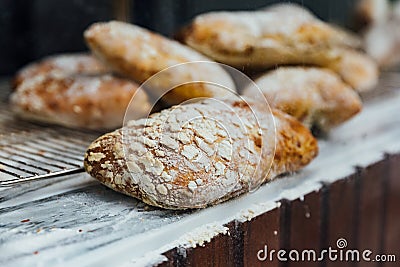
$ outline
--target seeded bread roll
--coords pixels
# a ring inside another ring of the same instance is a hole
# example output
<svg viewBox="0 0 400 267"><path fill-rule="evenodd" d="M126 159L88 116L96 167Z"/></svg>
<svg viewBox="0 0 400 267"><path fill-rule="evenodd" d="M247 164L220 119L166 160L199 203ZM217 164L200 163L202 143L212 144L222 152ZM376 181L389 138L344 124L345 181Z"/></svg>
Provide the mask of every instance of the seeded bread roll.
<svg viewBox="0 0 400 267"><path fill-rule="evenodd" d="M325 132L349 119L362 110L362 104L361 99L355 91L347 85L333 72L328 69L317 68L293 67L281 67L273 71L269 72L255 80L258 88L252 85L248 87L243 91L243 95L250 96L255 96L259 88L271 106L291 115L295 117L309 128L315 126Z"/></svg>
<svg viewBox="0 0 400 267"><path fill-rule="evenodd" d="M68 127L94 129L98 130L103 129L114 129L122 126L125 111L133 95L137 92L137 101L143 104L134 108L138 117L147 116L151 108L147 95L142 90L137 91L138 85L128 80L122 79L109 75L97 75L93 76L83 75L69 75L65 76L61 75L37 75L32 78L25 80L13 93L10 98L11 106L16 114L25 119L62 125Z"/></svg>
<svg viewBox="0 0 400 267"><path fill-rule="evenodd" d="M285 4L278 4L261 11L231 12L212 12L198 16L187 28L183 29L178 38L188 45L215 60L238 68L257 69L261 70L279 65L289 65L300 64L315 65L332 69L336 72L350 85L357 90L362 91L371 89L376 85L378 77L378 71L375 63L365 55L352 49L360 46L361 42L358 38L342 30L321 21L307 11L297 5Z"/></svg>
<svg viewBox="0 0 400 267"><path fill-rule="evenodd" d="M107 23L98 23L94 24L87 29L84 34L86 41L92 52L108 65L117 73L141 83L145 81L153 75L163 70L176 64L197 61L206 61L211 62L211 60L197 52L186 46L137 26L121 22L112 21ZM148 84L149 93L154 94L157 98L167 92L174 87L181 84L194 81L205 81L220 84L234 91L235 89L234 84L229 75L219 66L210 63L210 64L187 65L173 71L164 73L155 81ZM223 89L214 87L210 88L208 84L204 83L187 84L169 92L163 99L170 104L176 104L191 98L202 97L218 97L227 95L227 91Z"/></svg>
<svg viewBox="0 0 400 267"><path fill-rule="evenodd" d="M102 136L90 145L85 155L84 165L87 172L105 185L117 191L137 198L150 205L171 209L202 208L219 203L249 191L253 186L271 180L280 174L298 170L309 163L318 153L317 141L303 125L293 118L277 110L273 110L273 115L269 117L265 114L259 129L252 111L259 112L256 101L250 101L251 107L243 100L224 99L220 102L208 99L199 102L173 107L152 115L147 119L132 121L123 128ZM274 133L274 120L276 128L276 140Z"/></svg>
<svg viewBox="0 0 400 267"><path fill-rule="evenodd" d="M91 55L86 53L77 53L73 54L60 54L47 57L37 62L29 64L20 70L16 75L13 81L13 87L14 89L19 86L22 82L35 76L41 75L64 76L70 74L70 75L79 74L86 74L90 75L101 74L105 74L109 72L108 68L103 65L98 59Z"/></svg>

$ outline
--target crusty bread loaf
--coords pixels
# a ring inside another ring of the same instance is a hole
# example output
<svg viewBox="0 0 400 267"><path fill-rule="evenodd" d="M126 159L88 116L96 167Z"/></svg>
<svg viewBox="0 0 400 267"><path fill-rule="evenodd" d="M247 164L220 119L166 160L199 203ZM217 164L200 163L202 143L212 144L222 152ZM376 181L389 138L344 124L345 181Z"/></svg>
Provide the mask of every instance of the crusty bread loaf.
<svg viewBox="0 0 400 267"><path fill-rule="evenodd" d="M87 43L91 50L96 55L116 72L140 83L144 82L153 75L163 70L176 64L197 61L212 61L206 57L186 46L140 27L133 25L121 22L112 21L107 23L97 23L91 26L86 30L84 35ZM215 83L222 85L232 90L235 90L233 82L228 74L218 64L192 64L177 68L170 72L164 72L155 79L147 83L149 91L158 98L176 86L186 83L196 81L203 81ZM176 104L188 99L198 97L217 97L227 95L227 91L223 89L214 87L212 88L206 83L192 83L181 86L165 95L164 100L171 104Z"/></svg>
<svg viewBox="0 0 400 267"><path fill-rule="evenodd" d="M367 27L362 31L364 39L364 49L368 55L376 61L379 67L387 69L400 64L400 33L399 29L400 21L400 1L398 1L391 3L387 0L359 0L356 7L358 18L364 18Z"/></svg>
<svg viewBox="0 0 400 267"><path fill-rule="evenodd" d="M62 126L101 130L102 129L114 129L122 126L125 111L133 95L137 92L136 99L142 105L134 107L137 116L141 116L146 117L150 111L151 107L146 94L143 90L137 90L138 85L128 80L117 78L111 75L41 75L37 75L21 83L10 97L11 106L17 115L23 118L31 120L62 125Z"/></svg>
<svg viewBox="0 0 400 267"><path fill-rule="evenodd" d="M361 91L371 89L376 85L378 77L378 71L374 62L365 55L352 49L361 45L361 41L351 34L322 22L307 11L297 5L285 4L278 4L261 11L231 12L213 12L200 15L179 34L179 39L190 46L217 61L240 68L257 69L263 69L273 67L277 65L291 65L298 64L315 65L332 69L336 72L350 85L357 90Z"/></svg>
<svg viewBox="0 0 400 267"><path fill-rule="evenodd" d="M260 113L258 102L228 99L216 100L209 99L173 107L152 115L147 119L132 121L125 127L100 137L90 145L85 155L84 164L87 172L107 186L115 190L142 200L148 204L170 209L201 208L221 202L253 189L257 185L270 180L283 173L296 171L310 162L318 153L317 141L303 125L293 118L277 110L273 110L273 115L264 114L258 128L255 115Z"/></svg>
<svg viewBox="0 0 400 267"><path fill-rule="evenodd" d="M355 17L356 27L363 28L386 21L389 16L390 10L390 4L388 0L357 0L355 8Z"/></svg>
<svg viewBox="0 0 400 267"><path fill-rule="evenodd" d="M271 106L291 115L309 127L315 126L324 131L328 131L329 129L338 125L349 119L360 111L362 107L362 103L360 98L356 92L342 81L336 74L328 69L308 67L281 67L273 71L266 73L254 81L258 87L250 84L242 93L247 96L255 96L260 89Z"/></svg>
<svg viewBox="0 0 400 267"><path fill-rule="evenodd" d="M400 16L398 17L393 16L392 18L386 21L376 24L370 26L366 31L364 35L364 47L368 55L369 55L377 62L380 67L385 68L389 68L400 64L400 32L399 28L400 22ZM400 1L398 5L400 8Z"/></svg>
<svg viewBox="0 0 400 267"><path fill-rule="evenodd" d="M375 88L378 82L379 76L379 70L375 61L365 54L355 50L347 49L332 49L324 52L315 53L310 56L309 62L306 63L328 68L339 74L343 80L357 91L362 92L371 90Z"/></svg>
<svg viewBox="0 0 400 267"><path fill-rule="evenodd" d="M34 76L43 75L64 76L68 74L74 75L75 74L86 74L90 75L99 74L106 74L110 70L96 58L90 54L86 53L72 53L70 54L60 54L47 57L37 62L29 64L23 68L19 71L17 73L13 81L13 87L14 89L27 79L33 78Z"/></svg>

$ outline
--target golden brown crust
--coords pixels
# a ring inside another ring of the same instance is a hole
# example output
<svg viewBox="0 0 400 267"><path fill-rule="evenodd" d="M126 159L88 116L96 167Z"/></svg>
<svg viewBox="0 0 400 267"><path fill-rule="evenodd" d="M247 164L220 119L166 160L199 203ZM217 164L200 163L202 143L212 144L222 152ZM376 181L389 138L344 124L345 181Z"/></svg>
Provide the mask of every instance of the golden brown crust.
<svg viewBox="0 0 400 267"><path fill-rule="evenodd" d="M12 85L14 89L23 83L25 80L33 78L39 75L52 75L57 76L71 74L69 75L80 74L86 74L90 75L101 74L105 74L109 72L108 68L101 63L98 59L87 53L77 53L73 54L60 54L47 57L37 62L29 64L18 71L13 81L13 85Z"/></svg>
<svg viewBox="0 0 400 267"><path fill-rule="evenodd" d="M280 48L283 46L287 46L291 48L299 48L303 47L315 49L321 47L335 46L358 47L361 45L361 41L354 35L343 30L325 23L318 19L305 9L297 5L291 4L277 4L269 7L263 10L256 11L224 12L211 12L197 16L194 21L178 36L190 45L194 45L208 49L217 53L235 55L250 55L257 50L264 48ZM260 62L261 60L254 59Z"/></svg>
<svg viewBox="0 0 400 267"><path fill-rule="evenodd" d="M355 89L360 91L372 89L376 85L378 77L378 71L375 63L365 55L351 49L360 45L360 40L347 32L322 22L300 7L291 5L277 5L262 11L244 12L214 12L201 15L195 18L191 25L182 32L180 38L188 45L217 61L240 68L257 69L263 69L273 67L277 65L291 65L298 64L315 65L329 68L335 71L349 84Z"/></svg>
<svg viewBox="0 0 400 267"><path fill-rule="evenodd" d="M137 184L133 182L127 168L125 159L121 158L120 155L115 153L115 151L122 148L114 147L122 143L122 135L117 131L101 136L94 142L90 145L85 155L84 166L87 172L104 184L116 190L140 199L141 197ZM112 165L113 172L111 173L104 170L105 166L108 166L108 163ZM91 164L94 160L98 160L98 164ZM124 179L124 184L119 180Z"/></svg>
<svg viewBox="0 0 400 267"><path fill-rule="evenodd" d="M310 64L328 68L339 74L343 80L357 91L362 92L371 90L375 88L378 82L379 76L379 70L375 61L365 54L359 51L348 49L333 49L328 51L323 55L314 57L310 59Z"/></svg>
<svg viewBox="0 0 400 267"><path fill-rule="evenodd" d="M310 163L318 154L318 145L317 141L304 126L292 117L274 109L273 113L278 125L276 126L277 132L277 142L274 160L271 171L275 175L277 175L298 170ZM269 179L274 179L272 175Z"/></svg>
<svg viewBox="0 0 400 267"><path fill-rule="evenodd" d="M282 173L296 171L310 162L318 153L317 141L308 130L293 118L277 110L273 110L273 117L276 124L277 140L276 155L273 159L275 136L273 132L273 119L262 120L261 131L257 128L251 108L241 100L224 99L223 102L208 100L174 107L152 115L148 120L131 121L128 126L99 138L91 144L85 155L85 167L87 172L109 187L142 200L151 205L172 209L201 208L221 202L248 191L255 185L268 181ZM252 100L248 100L257 111L259 103ZM265 134L267 144L262 145L261 133ZM261 160L261 168L257 169L258 160ZM269 172L270 163L272 167Z"/></svg>
<svg viewBox="0 0 400 267"><path fill-rule="evenodd" d="M327 69L318 68L292 67L281 67L273 71L269 72L255 80L257 87L250 85L244 90L243 94L249 96L255 96L260 89L270 105L296 118L310 128L316 126L323 131L327 131L349 119L362 110L362 104L361 99L353 89L347 85L333 72Z"/></svg>
<svg viewBox="0 0 400 267"><path fill-rule="evenodd" d="M186 46L176 42L137 26L120 22L113 21L106 23L96 23L89 27L85 32L85 38L88 45L96 56L106 63L116 72L140 83L144 82L153 75L163 70L176 64L185 63L195 61L210 61L209 59L197 52ZM157 82L149 83L149 92L158 97L174 87L183 83L195 81L204 81L218 83L234 90L234 85L230 77L221 67L211 64L199 65L187 65L171 72L164 73L158 76ZM165 97L165 100L171 104L176 104L188 99L200 96L209 97L226 95L226 90L211 88L206 84L192 84L190 85L180 86L179 90L174 90Z"/></svg>
<svg viewBox="0 0 400 267"><path fill-rule="evenodd" d="M122 125L125 112L130 100L136 92L142 106L135 107L136 112L146 117L150 111L151 107L146 94L142 91L137 91L138 85L130 81L109 75L99 75L95 76L81 75L54 76L52 75L39 75L24 81L14 92L10 98L12 107L16 114L23 118L38 121L57 124L69 127L92 129L114 129Z"/></svg>

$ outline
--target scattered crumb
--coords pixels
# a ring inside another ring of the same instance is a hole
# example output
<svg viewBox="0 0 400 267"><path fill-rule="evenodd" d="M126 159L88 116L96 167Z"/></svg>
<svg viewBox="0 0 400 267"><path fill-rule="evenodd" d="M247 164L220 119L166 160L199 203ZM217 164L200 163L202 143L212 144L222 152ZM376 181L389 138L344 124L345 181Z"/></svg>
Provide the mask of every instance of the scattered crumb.
<svg viewBox="0 0 400 267"><path fill-rule="evenodd" d="M305 216L306 218L310 218L311 216L311 214L310 209L308 205L306 205L305 208Z"/></svg>
<svg viewBox="0 0 400 267"><path fill-rule="evenodd" d="M224 235L229 233L229 228L213 223L211 224L207 224L197 228L190 232L185 234L179 238L178 242L181 246L186 248L190 247L194 248L198 246L204 246L211 241L211 239L220 234Z"/></svg>
<svg viewBox="0 0 400 267"><path fill-rule="evenodd" d="M33 254L35 255L39 254L39 251L34 251Z"/></svg>
<svg viewBox="0 0 400 267"><path fill-rule="evenodd" d="M25 220L21 220L21 224L22 223L30 222L30 219L23 219Z"/></svg>

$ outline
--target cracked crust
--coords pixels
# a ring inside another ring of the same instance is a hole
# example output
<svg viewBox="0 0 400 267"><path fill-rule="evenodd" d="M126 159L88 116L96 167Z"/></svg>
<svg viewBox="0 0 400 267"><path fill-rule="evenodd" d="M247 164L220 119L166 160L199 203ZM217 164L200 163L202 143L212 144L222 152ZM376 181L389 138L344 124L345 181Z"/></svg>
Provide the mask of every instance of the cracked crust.
<svg viewBox="0 0 400 267"><path fill-rule="evenodd" d="M117 73L134 80L140 83L144 82L153 75L167 68L177 64L195 61L205 61L212 62L211 60L192 49L184 45L152 32L138 26L116 21L102 23L96 23L90 26L84 33L85 39L88 45L95 55L103 61ZM187 65L184 67L176 68L171 72L165 72L161 75L158 75L157 81L148 83L149 87L149 93L157 97L161 96L169 90L180 84L195 81L205 81L221 84L235 92L234 84L230 77L220 66L211 64L200 64L198 65ZM211 88L205 83L197 83L180 86L174 90L170 91L163 99L170 104L177 104L188 99L198 97L217 97L226 95L227 91L214 86Z"/></svg>
<svg viewBox="0 0 400 267"><path fill-rule="evenodd" d="M360 40L351 34L321 21L306 10L296 5L290 4L277 4L264 10L248 12L213 12L201 15L195 18L193 22L179 34L179 39L188 45L217 61L240 68L257 69L264 69L279 65L309 64L329 68L336 72L350 85L357 90L362 91L371 89L376 85L378 77L378 70L375 63L369 57L353 49L361 45Z"/></svg>
<svg viewBox="0 0 400 267"><path fill-rule="evenodd" d="M310 128L315 126L324 131L326 131L346 121L362 110L362 103L360 98L354 90L343 82L336 74L328 69L317 68L293 67L281 67L273 71L269 72L255 80L255 82L271 106L291 115L296 118ZM254 86L249 86L244 90L243 94L250 97L256 95L259 89Z"/></svg>
<svg viewBox="0 0 400 267"><path fill-rule="evenodd" d="M206 100L190 104L173 107L152 115L147 119L131 121L128 126L98 138L89 147L85 155L84 165L88 173L110 188L139 199L148 204L170 209L202 208L219 203L249 191L253 185L269 181L283 173L296 171L309 163L318 153L317 141L303 125L293 118L277 110L273 110L273 118L262 121L260 131L249 106L242 100L223 99L225 101ZM262 146L262 134L266 135L266 144ZM277 138L273 134L273 121L275 122ZM257 102L250 100L253 105L257 110ZM257 170L257 164L261 160L261 168ZM274 157L275 139L276 149Z"/></svg>
<svg viewBox="0 0 400 267"><path fill-rule="evenodd" d="M14 112L20 117L31 120L62 125L68 127L100 130L101 129L114 129L122 125L125 111L132 97L135 93L138 101L142 105L134 107L137 115L141 114L144 118L150 112L151 106L146 95L142 90L138 91L138 85L128 80L122 79L109 75L97 75L93 76L87 75L38 75L26 80L10 95L10 101Z"/></svg>
<svg viewBox="0 0 400 267"><path fill-rule="evenodd" d="M19 70L13 80L12 85L13 89L17 88L20 85L26 80L42 75L46 76L50 75L57 76L69 74L73 75L76 74L83 74L92 75L105 74L109 72L108 68L102 64L99 60L90 54L84 53L77 53L73 54L60 54L47 57L37 62L31 63Z"/></svg>

